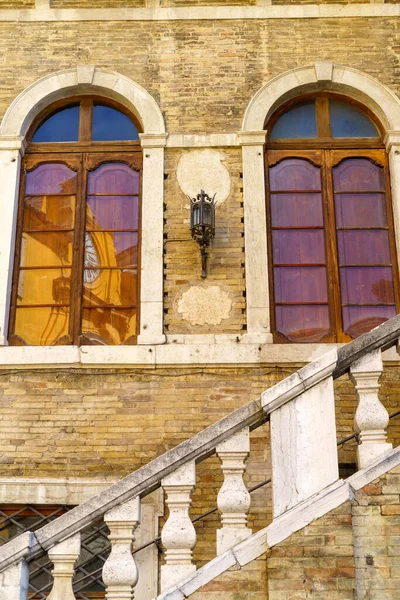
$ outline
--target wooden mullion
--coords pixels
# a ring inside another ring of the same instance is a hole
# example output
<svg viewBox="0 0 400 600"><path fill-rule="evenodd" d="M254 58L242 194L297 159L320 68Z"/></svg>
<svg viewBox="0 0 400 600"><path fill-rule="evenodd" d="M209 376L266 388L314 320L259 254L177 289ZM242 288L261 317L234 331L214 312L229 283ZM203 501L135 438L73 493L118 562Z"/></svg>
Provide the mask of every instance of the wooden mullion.
<svg viewBox="0 0 400 600"><path fill-rule="evenodd" d="M331 151L325 150L324 173L324 180L325 186L324 203L326 218L326 241L327 263L328 289L331 320L331 325L337 342L349 341L351 338L343 334L341 297L336 230L336 222L333 183Z"/></svg>
<svg viewBox="0 0 400 600"><path fill-rule="evenodd" d="M26 309L33 308L67 308L71 305L67 304L59 304L44 303L40 304L17 304L17 308L22 308Z"/></svg>
<svg viewBox="0 0 400 600"><path fill-rule="evenodd" d="M326 263L278 263L274 263L274 267L277 268L283 268L287 267L292 268L303 268L322 267L326 267Z"/></svg>
<svg viewBox="0 0 400 600"><path fill-rule="evenodd" d="M84 247L86 206L86 191L87 179L85 165L85 155L81 154L81 167L79 173L75 212L75 232L73 250L73 263L71 283L70 312L70 332L73 344L78 344L80 330L82 297L83 275Z"/></svg>
<svg viewBox="0 0 400 600"><path fill-rule="evenodd" d="M329 98L320 96L316 98L316 114L317 124L318 138L330 138L331 136L330 118L329 107Z"/></svg>
<svg viewBox="0 0 400 600"><path fill-rule="evenodd" d="M88 98L82 98L80 105L80 111L79 134L79 142L86 142L91 141L92 123L92 113L93 101Z"/></svg>
<svg viewBox="0 0 400 600"><path fill-rule="evenodd" d="M104 152L136 152L141 155L142 149L139 141L135 140L130 141L92 142L91 141L71 142L64 142L32 143L28 146L26 153L27 155L31 155L39 153L44 154L50 154L57 153L61 151L71 154L79 154L83 152L99 153Z"/></svg>
<svg viewBox="0 0 400 600"><path fill-rule="evenodd" d="M30 270L54 270L71 269L72 265L67 264L69 265L47 265L27 266L20 266L20 270L25 270L23 271Z"/></svg>
<svg viewBox="0 0 400 600"><path fill-rule="evenodd" d="M354 150L362 149L382 149L384 146L380 138L305 138L303 139L298 138L294 139L289 139L273 140L269 142L268 147L272 150L278 150L297 149L301 151L305 149L319 149L322 147L328 149L348 149L350 148Z"/></svg>

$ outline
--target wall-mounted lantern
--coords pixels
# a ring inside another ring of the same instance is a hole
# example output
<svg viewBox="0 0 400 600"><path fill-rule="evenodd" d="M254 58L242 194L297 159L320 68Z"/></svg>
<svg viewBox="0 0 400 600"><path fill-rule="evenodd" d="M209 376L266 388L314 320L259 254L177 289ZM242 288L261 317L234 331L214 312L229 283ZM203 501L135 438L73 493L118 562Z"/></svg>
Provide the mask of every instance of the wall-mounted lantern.
<svg viewBox="0 0 400 600"><path fill-rule="evenodd" d="M207 254L206 249L215 233L215 201L214 203L215 193L212 198L202 189L198 195L194 198L190 198L190 211L191 221L190 226L192 238L200 245L202 263L202 269L201 278L207 278Z"/></svg>

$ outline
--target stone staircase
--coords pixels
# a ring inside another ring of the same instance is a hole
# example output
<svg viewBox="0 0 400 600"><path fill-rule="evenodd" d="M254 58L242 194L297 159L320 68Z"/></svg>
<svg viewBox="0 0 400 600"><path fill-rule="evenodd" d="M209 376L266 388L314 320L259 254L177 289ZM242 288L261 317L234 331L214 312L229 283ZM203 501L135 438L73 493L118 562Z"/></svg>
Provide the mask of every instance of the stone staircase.
<svg viewBox="0 0 400 600"><path fill-rule="evenodd" d="M181 600L189 597L228 570L244 568L275 546L312 522L348 501L361 488L400 464L400 449L393 450L385 438L389 415L378 398L379 378L383 369L382 352L396 345L400 334L400 316L396 316L371 332L336 350L332 350L266 391L256 400L242 407L35 532L26 532L0 547L0 600L25 600L28 596L28 561L47 553L53 565L53 586L48 600L75 600L72 583L74 565L81 552L81 532L103 519L110 530L111 553L104 564L102 574L108 600L132 600L139 573L131 551L135 530L140 522L140 500L161 486L164 491L169 512L161 537L165 553L165 563L161 568L159 600ZM196 464L213 454L219 457L225 479L217 497L222 526L217 532L215 558L197 570L192 558L196 535L189 513L191 498L196 482ZM246 460L250 452L250 431L263 425L268 419L270 423L272 466L273 522L267 527L253 534L247 523L251 500L243 481ZM359 471L344 481L339 479L338 467L333 380L348 372L356 390L358 401L355 422L358 439L357 456Z"/></svg>

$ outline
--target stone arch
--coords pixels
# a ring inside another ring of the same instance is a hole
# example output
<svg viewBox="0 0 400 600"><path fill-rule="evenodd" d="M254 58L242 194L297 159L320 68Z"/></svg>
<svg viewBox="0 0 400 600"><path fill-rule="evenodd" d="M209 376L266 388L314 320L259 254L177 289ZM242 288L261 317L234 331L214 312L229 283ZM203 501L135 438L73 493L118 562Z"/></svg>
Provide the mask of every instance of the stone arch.
<svg viewBox="0 0 400 600"><path fill-rule="evenodd" d="M97 93L103 97L117 100L135 114L142 126L144 133L157 134L165 134L165 124L160 108L154 99L143 87L126 77L113 71L93 66L76 66L78 67L50 74L35 82L20 93L11 104L4 116L0 128L0 137L24 137L32 121L42 109L60 99L73 95L89 93Z"/></svg>
<svg viewBox="0 0 400 600"><path fill-rule="evenodd" d="M301 67L283 73L271 79L253 96L246 110L243 121L243 131L260 131L264 129L265 123L276 109L285 102L304 93L322 90L339 92L362 103L372 110L380 120L386 131L400 130L400 100L390 89L369 75L351 67L336 65L329 62L316 62L313 66Z"/></svg>

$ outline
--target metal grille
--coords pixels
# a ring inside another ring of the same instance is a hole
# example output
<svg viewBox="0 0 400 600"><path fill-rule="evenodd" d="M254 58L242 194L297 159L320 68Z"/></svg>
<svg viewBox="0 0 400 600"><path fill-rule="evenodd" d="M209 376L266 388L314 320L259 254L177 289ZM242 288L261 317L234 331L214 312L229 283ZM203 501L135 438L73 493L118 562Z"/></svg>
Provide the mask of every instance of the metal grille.
<svg viewBox="0 0 400 600"><path fill-rule="evenodd" d="M73 587L77 600L103 600L105 595L105 586L101 578L103 565L110 552L110 544L107 538L108 529L103 521L97 525L93 525L82 533L81 544L81 553L75 568L76 572L73 581ZM6 506L2 505L0 509L0 545L27 531L33 532L70 510L72 506L52 506L20 505ZM50 592L53 580L51 574L52 564L47 555L30 560L29 566L30 572L28 598L32 600L45 600Z"/></svg>

